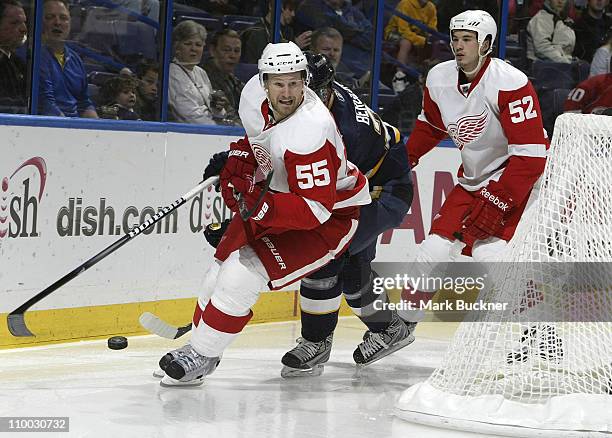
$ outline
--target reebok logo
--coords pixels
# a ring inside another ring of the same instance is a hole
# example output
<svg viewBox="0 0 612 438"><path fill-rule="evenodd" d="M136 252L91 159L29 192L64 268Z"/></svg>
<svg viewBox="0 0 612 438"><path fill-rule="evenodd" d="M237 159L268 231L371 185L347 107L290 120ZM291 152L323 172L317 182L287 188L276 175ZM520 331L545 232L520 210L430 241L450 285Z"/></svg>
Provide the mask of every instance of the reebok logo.
<svg viewBox="0 0 612 438"><path fill-rule="evenodd" d="M244 157L242 158L247 158L249 157L249 153L245 151L235 150L231 150L228 155L228 157L235 156Z"/></svg>
<svg viewBox="0 0 612 438"><path fill-rule="evenodd" d="M508 203L501 200L500 200L498 196L492 194L492 193L488 192L486 188L483 188L480 193L481 196L485 199L489 201L494 205L504 212L507 212L509 208L510 207Z"/></svg>
<svg viewBox="0 0 612 438"><path fill-rule="evenodd" d="M263 219L269 208L269 205L264 201L259 212L258 212L256 216L253 216L253 220L258 221L262 219Z"/></svg>

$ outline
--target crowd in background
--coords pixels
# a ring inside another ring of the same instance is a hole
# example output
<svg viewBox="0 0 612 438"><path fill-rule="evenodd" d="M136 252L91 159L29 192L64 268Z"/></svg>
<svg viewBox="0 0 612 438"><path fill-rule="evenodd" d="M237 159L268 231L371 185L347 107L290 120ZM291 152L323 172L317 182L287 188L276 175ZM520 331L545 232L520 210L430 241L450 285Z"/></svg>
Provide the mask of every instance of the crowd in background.
<svg viewBox="0 0 612 438"><path fill-rule="evenodd" d="M34 113L53 116L159 121L163 46L160 18L165 5L156 0L43 0L42 44L36 70L32 57L34 1L28 4L15 0L0 0L0 113ZM242 87L257 70L256 62L265 46L274 36L274 0L184 0L174 2L171 57L169 66L167 120L193 124L240 125L237 109ZM544 121L549 130L568 99L581 105L566 105L566 111L599 111L610 102L582 102L586 93L573 92L587 78L604 76L586 85L598 88L594 98L611 97L610 58L612 51L612 17L609 0L510 0L506 59L525 72L532 80L545 108L551 108ZM424 79L430 67L453 57L448 42L449 19L465 9L484 9L499 18L499 0L386 0L385 8L378 109L385 118L408 134L420 109ZM371 76L376 4L375 0L283 0L280 13L280 41L294 41L301 49L326 54L335 66L337 79L368 100ZM37 78L36 108L32 108L31 89L34 74Z"/></svg>

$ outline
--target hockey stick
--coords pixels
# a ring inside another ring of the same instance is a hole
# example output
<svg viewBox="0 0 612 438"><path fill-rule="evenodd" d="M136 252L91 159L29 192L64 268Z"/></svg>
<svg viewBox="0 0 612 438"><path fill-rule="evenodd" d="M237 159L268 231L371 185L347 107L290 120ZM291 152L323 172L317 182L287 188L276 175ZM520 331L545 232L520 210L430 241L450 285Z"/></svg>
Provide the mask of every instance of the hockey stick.
<svg viewBox="0 0 612 438"><path fill-rule="evenodd" d="M140 316L139 321L140 325L149 332L168 339L177 339L187 333L192 329L192 323L189 323L183 326L176 327L164 321L155 315L149 312L145 312Z"/></svg>
<svg viewBox="0 0 612 438"><path fill-rule="evenodd" d="M25 323L24 314L29 308L94 265L98 262L117 250L129 241L150 227L197 195L198 193L217 182L218 176L208 178L168 206L164 207L149 219L133 229L118 240L58 280L11 312L10 312L7 318L7 322L8 328L11 334L16 337L23 337L34 336Z"/></svg>
<svg viewBox="0 0 612 438"><path fill-rule="evenodd" d="M267 175L260 194L258 197L257 201L251 209L249 210L241 194L237 192L237 199L239 206L239 211L242 218L245 223L261 205L264 197L268 191L273 175L273 169Z"/></svg>
<svg viewBox="0 0 612 438"><path fill-rule="evenodd" d="M142 327L149 332L168 339L177 339L187 333L192 329L192 322L182 326L174 326L164 321L157 316L149 312L143 312L139 318L139 322ZM268 192L270 183L273 175L273 170L267 176L260 195L253 208L249 210L240 193L236 193L236 197L239 204L239 212L244 224L245 233L249 242L253 239L252 232L247 223L248 220L261 204L266 193Z"/></svg>

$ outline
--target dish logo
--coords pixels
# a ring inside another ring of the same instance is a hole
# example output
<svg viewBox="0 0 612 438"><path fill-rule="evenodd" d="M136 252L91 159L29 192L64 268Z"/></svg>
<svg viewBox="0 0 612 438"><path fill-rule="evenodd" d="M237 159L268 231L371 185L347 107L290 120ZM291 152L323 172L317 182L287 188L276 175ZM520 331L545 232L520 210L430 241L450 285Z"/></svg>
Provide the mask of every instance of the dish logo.
<svg viewBox="0 0 612 438"><path fill-rule="evenodd" d="M38 237L37 226L38 208L45 188L47 170L45 160L40 157L33 157L23 163L8 177L1 178L0 187L0 239L7 237L13 238L20 237Z"/></svg>

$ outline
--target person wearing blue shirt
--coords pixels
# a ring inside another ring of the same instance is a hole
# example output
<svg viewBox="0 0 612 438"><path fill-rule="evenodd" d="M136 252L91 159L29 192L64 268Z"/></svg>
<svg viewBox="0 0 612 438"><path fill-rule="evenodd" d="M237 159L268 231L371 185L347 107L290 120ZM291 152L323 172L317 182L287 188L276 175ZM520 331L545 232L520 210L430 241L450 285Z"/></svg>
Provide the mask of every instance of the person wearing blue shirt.
<svg viewBox="0 0 612 438"><path fill-rule="evenodd" d="M358 76L364 75L368 68L374 35L374 31L371 21L357 8L345 0L304 0L296 11L296 21L306 29L315 30L324 27L331 27L339 31L344 40L342 62Z"/></svg>
<svg viewBox="0 0 612 438"><path fill-rule="evenodd" d="M42 115L97 118L95 107L89 96L87 88L87 75L82 61L76 52L68 47L65 43L70 32L70 15L67 3L63 0L46 0L44 4L43 17L43 38L45 45L41 53L39 100L39 113Z"/></svg>

